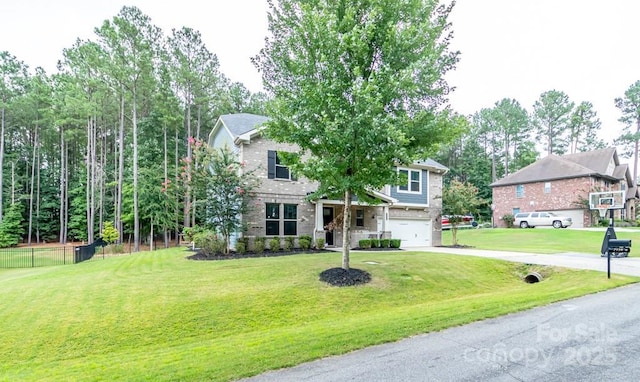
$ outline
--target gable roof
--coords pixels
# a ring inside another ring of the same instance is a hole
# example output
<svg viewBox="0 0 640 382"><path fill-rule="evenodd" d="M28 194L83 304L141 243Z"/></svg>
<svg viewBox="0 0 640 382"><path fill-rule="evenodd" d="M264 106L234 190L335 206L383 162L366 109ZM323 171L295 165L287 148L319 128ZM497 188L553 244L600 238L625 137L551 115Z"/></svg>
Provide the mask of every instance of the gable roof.
<svg viewBox="0 0 640 382"><path fill-rule="evenodd" d="M239 113L237 114L226 114L219 117L220 122L225 126L232 135L234 139L242 135L255 130L267 121L270 118L264 116L246 113Z"/></svg>
<svg viewBox="0 0 640 382"><path fill-rule="evenodd" d="M613 147L604 149L559 156L551 154L510 175L491 184L491 187L511 185L572 178L595 176L616 180L626 180L626 173L628 170L628 166L619 164L615 146ZM613 160L614 168L609 167Z"/></svg>
<svg viewBox="0 0 640 382"><path fill-rule="evenodd" d="M581 165L587 168L591 169L600 174L607 175L614 175L607 169L612 160L613 160L616 166L620 164L619 163L615 147L611 147L603 149L563 155L562 158Z"/></svg>

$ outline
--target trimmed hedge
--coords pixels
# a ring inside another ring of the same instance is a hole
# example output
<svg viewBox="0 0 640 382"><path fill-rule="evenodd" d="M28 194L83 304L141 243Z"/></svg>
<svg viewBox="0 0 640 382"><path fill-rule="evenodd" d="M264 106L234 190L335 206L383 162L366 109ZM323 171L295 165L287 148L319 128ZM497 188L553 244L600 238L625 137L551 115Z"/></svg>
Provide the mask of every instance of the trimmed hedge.
<svg viewBox="0 0 640 382"><path fill-rule="evenodd" d="M368 249L372 247L372 240L370 239L362 239L360 240L359 241L359 248Z"/></svg>

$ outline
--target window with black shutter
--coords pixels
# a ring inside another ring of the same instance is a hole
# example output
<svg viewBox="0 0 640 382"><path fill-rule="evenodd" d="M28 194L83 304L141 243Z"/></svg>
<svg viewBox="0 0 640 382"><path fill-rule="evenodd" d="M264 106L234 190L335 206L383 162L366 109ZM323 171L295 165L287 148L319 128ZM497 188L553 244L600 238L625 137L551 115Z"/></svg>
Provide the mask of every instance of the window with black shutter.
<svg viewBox="0 0 640 382"><path fill-rule="evenodd" d="M294 174L292 174L289 168L283 164L282 164L277 151L269 150L268 153L268 179L297 180Z"/></svg>

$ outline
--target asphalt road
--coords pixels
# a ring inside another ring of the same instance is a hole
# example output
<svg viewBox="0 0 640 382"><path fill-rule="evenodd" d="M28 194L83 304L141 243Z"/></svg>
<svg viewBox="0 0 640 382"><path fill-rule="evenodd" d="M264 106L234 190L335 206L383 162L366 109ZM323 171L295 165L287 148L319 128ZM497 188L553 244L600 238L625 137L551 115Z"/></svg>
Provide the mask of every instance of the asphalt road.
<svg viewBox="0 0 640 382"><path fill-rule="evenodd" d="M315 382L338 381L524 381L640 381L640 305L634 302L640 295L640 285L632 285L522 312L410 338L397 342L367 348L344 355L326 358L287 369L270 372L245 380L256 382L279 381L311 381ZM570 254L556 255L514 254L471 250L459 254L501 258L506 260L565 266L606 271L606 259L591 255ZM640 262L632 258L612 260L612 272L640 275ZM442 252L442 248L434 248L433 251Z"/></svg>

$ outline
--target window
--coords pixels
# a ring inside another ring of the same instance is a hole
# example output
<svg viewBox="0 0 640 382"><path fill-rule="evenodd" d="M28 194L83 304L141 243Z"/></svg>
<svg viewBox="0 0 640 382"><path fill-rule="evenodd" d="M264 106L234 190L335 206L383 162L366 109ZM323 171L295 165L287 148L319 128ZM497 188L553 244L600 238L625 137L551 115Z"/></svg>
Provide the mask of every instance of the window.
<svg viewBox="0 0 640 382"><path fill-rule="evenodd" d="M399 169L398 172L401 177L401 183L398 187L398 192L413 193L421 193L421 171L419 170ZM406 183L404 183L404 179L406 179Z"/></svg>
<svg viewBox="0 0 640 382"><path fill-rule="evenodd" d="M271 179L296 180L295 176L291 172L288 167L282 164L277 151L269 150L268 153L268 178Z"/></svg>
<svg viewBox="0 0 640 382"><path fill-rule="evenodd" d="M274 203L266 203L266 235L279 235L280 215L279 210L281 205Z"/></svg>
<svg viewBox="0 0 640 382"><path fill-rule="evenodd" d="M544 193L551 193L551 182L545 182L544 187Z"/></svg>
<svg viewBox="0 0 640 382"><path fill-rule="evenodd" d="M284 204L284 235L297 236L297 205L293 204Z"/></svg>
<svg viewBox="0 0 640 382"><path fill-rule="evenodd" d="M524 185L517 185L516 188L516 198L523 198L524 196Z"/></svg>
<svg viewBox="0 0 640 382"><path fill-rule="evenodd" d="M283 204L283 212L281 216L280 210L281 204L275 203L266 203L266 236L276 236L280 235L280 230L281 222L282 220L283 231L284 235L297 236L297 204Z"/></svg>
<svg viewBox="0 0 640 382"><path fill-rule="evenodd" d="M364 227L364 210L362 209L357 209L356 212L356 226L359 227Z"/></svg>

